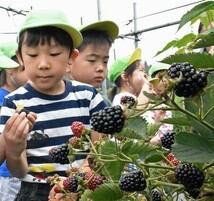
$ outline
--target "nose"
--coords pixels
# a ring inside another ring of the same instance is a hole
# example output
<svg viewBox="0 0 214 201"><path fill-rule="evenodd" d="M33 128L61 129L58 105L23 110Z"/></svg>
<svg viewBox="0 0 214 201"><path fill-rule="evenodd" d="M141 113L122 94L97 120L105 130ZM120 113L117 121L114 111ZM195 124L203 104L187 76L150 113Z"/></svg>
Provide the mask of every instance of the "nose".
<svg viewBox="0 0 214 201"><path fill-rule="evenodd" d="M38 66L39 69L49 69L50 67L51 66L49 61L47 57L43 56L45 57L40 57L40 60Z"/></svg>

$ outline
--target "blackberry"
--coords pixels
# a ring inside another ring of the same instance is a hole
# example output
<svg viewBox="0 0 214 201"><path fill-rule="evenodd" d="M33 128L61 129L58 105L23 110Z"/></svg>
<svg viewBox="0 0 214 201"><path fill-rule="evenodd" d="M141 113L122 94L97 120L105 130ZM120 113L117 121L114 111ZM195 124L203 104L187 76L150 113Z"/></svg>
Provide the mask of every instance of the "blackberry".
<svg viewBox="0 0 214 201"><path fill-rule="evenodd" d="M170 149L171 151L172 146L174 143L174 137L175 133L174 132L170 132L165 134L160 138L162 146L163 147L167 149Z"/></svg>
<svg viewBox="0 0 214 201"><path fill-rule="evenodd" d="M70 163L68 157L67 158L69 151L69 149L68 144L63 144L61 145L57 146L59 147L55 147L51 149L50 148L49 154L51 158L54 163L67 164L69 164Z"/></svg>
<svg viewBox="0 0 214 201"><path fill-rule="evenodd" d="M136 102L135 98L131 96L125 96L121 97L120 103L122 104L120 105L127 106L129 108L130 108L134 106Z"/></svg>
<svg viewBox="0 0 214 201"><path fill-rule="evenodd" d="M146 187L147 186L146 181L143 175L143 172L141 171L131 171L133 172L126 173L121 176L119 180L119 186L121 190L131 192L144 190Z"/></svg>
<svg viewBox="0 0 214 201"><path fill-rule="evenodd" d="M199 190L195 189L186 188L184 189L187 193L188 191L189 196L190 196L195 199L199 196L200 192Z"/></svg>
<svg viewBox="0 0 214 201"><path fill-rule="evenodd" d="M175 176L178 181L182 184L183 184L186 189L202 188L200 187L203 185L205 178L205 177L202 171L196 167L193 166L193 165L185 163L186 164L180 164L176 167L175 172Z"/></svg>
<svg viewBox="0 0 214 201"><path fill-rule="evenodd" d="M168 74L170 78L175 79L173 78L177 78L181 75L179 74L182 73L182 80L176 86L175 84L174 90L176 95L182 97L192 97L196 95L199 91L207 85L207 80L208 72L204 71L197 71L192 65L187 62L183 62L185 63L173 63L167 71Z"/></svg>
<svg viewBox="0 0 214 201"><path fill-rule="evenodd" d="M151 191L151 193L152 201L161 201L162 199L161 198L161 194L158 190L154 189Z"/></svg>
<svg viewBox="0 0 214 201"><path fill-rule="evenodd" d="M77 192L76 191L78 187L78 178L75 176L71 176L69 177L64 180L63 181L63 189L67 191L73 192Z"/></svg>
<svg viewBox="0 0 214 201"><path fill-rule="evenodd" d="M101 175L97 174L96 174L93 172L87 172L84 177L84 180L85 178L87 184L87 188L91 190L95 190L99 185L103 184L103 182L105 179L105 177Z"/></svg>
<svg viewBox="0 0 214 201"><path fill-rule="evenodd" d="M125 121L125 117L123 113L123 111L121 107L117 105L118 106L112 106L104 108L104 109L97 112L93 113L91 118L92 126L94 130L101 133L110 134L119 133L123 128Z"/></svg>

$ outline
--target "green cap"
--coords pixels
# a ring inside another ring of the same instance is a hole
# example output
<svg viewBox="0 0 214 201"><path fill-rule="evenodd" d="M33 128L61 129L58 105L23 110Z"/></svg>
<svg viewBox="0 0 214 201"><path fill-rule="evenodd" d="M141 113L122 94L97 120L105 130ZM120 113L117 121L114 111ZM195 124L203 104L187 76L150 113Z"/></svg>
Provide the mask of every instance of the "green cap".
<svg viewBox="0 0 214 201"><path fill-rule="evenodd" d="M81 32L89 30L94 30L105 31L111 36L113 40L116 39L119 33L119 28L116 23L115 23L112 21L97 21L99 22L92 23L88 25L82 27L78 30Z"/></svg>
<svg viewBox="0 0 214 201"><path fill-rule="evenodd" d="M169 68L171 66L168 64L159 62L155 62L150 68L148 73L149 77L153 77L151 76L156 72L161 70L165 70Z"/></svg>
<svg viewBox="0 0 214 201"><path fill-rule="evenodd" d="M138 60L141 60L141 49L139 48L137 48L131 55L127 56L124 57L116 60L115 61L111 66L108 72L108 78L111 82L115 82L115 81L120 74L129 66L134 62Z"/></svg>
<svg viewBox="0 0 214 201"><path fill-rule="evenodd" d="M82 36L80 32L75 28L72 26L70 21L63 11L56 9L53 10L49 9L34 9L36 10L31 10L27 15L18 32L18 34L19 34L26 30L30 28L35 28L40 27L51 26L55 27L60 28L68 33L71 37L73 41L74 47L75 48L79 46L81 44L82 40Z"/></svg>
<svg viewBox="0 0 214 201"><path fill-rule="evenodd" d="M16 50L18 49L18 45L16 41L12 41L8 42L2 43L0 45L0 51L6 56L10 58L11 58L16 55Z"/></svg>
<svg viewBox="0 0 214 201"><path fill-rule="evenodd" d="M19 64L14 61L8 57L6 56L1 52L0 53L0 70L5 69L7 69L19 67Z"/></svg>

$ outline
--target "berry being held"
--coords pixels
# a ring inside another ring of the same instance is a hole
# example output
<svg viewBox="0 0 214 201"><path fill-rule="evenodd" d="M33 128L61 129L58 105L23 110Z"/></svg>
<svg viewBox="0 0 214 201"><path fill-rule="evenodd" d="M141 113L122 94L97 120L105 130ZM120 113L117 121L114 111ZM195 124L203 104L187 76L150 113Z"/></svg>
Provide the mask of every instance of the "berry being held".
<svg viewBox="0 0 214 201"><path fill-rule="evenodd" d="M176 167L175 172L175 176L178 181L182 184L183 184L186 189L188 189L201 188L204 182L205 178L204 174L201 170L194 166L190 164L184 163L185 164L180 164Z"/></svg>
<svg viewBox="0 0 214 201"><path fill-rule="evenodd" d="M67 158L69 151L69 149L68 144L63 144L61 145L57 146L59 147L55 147L49 150L49 154L53 162L56 163L64 164L68 164L70 163L68 157Z"/></svg>
<svg viewBox="0 0 214 201"><path fill-rule="evenodd" d="M161 194L158 190L154 189L151 191L151 193L152 201L162 201L161 196Z"/></svg>
<svg viewBox="0 0 214 201"><path fill-rule="evenodd" d="M129 108L133 107L135 105L136 101L134 97L130 96L125 96L121 97L120 103L122 103L120 104Z"/></svg>
<svg viewBox="0 0 214 201"><path fill-rule="evenodd" d="M85 128L84 124L83 123L78 121L74 121L71 125L71 129L73 133L76 137L80 138Z"/></svg>
<svg viewBox="0 0 214 201"><path fill-rule="evenodd" d="M119 186L121 190L131 192L144 190L146 187L147 186L146 181L143 175L143 172L141 171L131 171L133 172L126 173L121 176L119 180Z"/></svg>
<svg viewBox="0 0 214 201"><path fill-rule="evenodd" d="M207 80L208 72L204 71L198 71L191 65L187 62L183 62L185 63L173 63L167 71L168 74L171 79L177 78L181 76L179 75L182 74L182 81L175 85L174 90L176 95L182 97L192 97L196 95L199 91L207 85Z"/></svg>
<svg viewBox="0 0 214 201"><path fill-rule="evenodd" d="M67 191L73 192L77 192L76 191L78 187L78 178L75 176L69 176L71 177L67 177L64 181L63 179L63 189Z"/></svg>
<svg viewBox="0 0 214 201"><path fill-rule="evenodd" d="M101 133L109 134L113 134L118 133L122 130L125 123L125 117L123 113L123 111L121 107L117 105L118 106L112 106L104 108L104 109L97 112L93 113L91 119L92 125L94 130Z"/></svg>
<svg viewBox="0 0 214 201"><path fill-rule="evenodd" d="M174 144L174 137L175 133L174 132L170 132L165 134L160 138L161 140L162 147L166 148L167 149L171 149L173 144Z"/></svg>

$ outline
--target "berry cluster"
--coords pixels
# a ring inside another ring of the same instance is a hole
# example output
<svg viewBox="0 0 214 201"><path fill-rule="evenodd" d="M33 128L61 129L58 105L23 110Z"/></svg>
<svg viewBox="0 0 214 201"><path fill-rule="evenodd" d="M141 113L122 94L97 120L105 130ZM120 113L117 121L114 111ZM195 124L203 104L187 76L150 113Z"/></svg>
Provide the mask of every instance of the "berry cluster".
<svg viewBox="0 0 214 201"><path fill-rule="evenodd" d="M198 71L191 65L187 62L183 62L185 63L173 63L167 71L168 74L171 79L178 78L179 78L182 73L182 79L174 88L175 94L180 97L192 97L196 95L199 91L207 85L207 79L208 73L205 71Z"/></svg>
<svg viewBox="0 0 214 201"><path fill-rule="evenodd" d="M70 163L68 157L67 158L69 151L69 149L68 144L63 144L61 145L57 146L59 147L55 147L49 150L49 154L53 162L56 163L64 164L68 164Z"/></svg>
<svg viewBox="0 0 214 201"><path fill-rule="evenodd" d="M143 172L139 170L140 171L134 171L126 173L121 176L119 180L119 186L121 190L129 192L140 191L145 189L147 185L146 181L143 175Z"/></svg>
<svg viewBox="0 0 214 201"><path fill-rule="evenodd" d="M170 149L171 151L172 146L174 143L174 137L175 133L174 132L170 132L165 134L160 138L162 146L163 147L167 149Z"/></svg>
<svg viewBox="0 0 214 201"><path fill-rule="evenodd" d="M136 101L134 97L130 96L125 96L121 97L120 103L122 103L120 104L129 108L133 107L135 105Z"/></svg>
<svg viewBox="0 0 214 201"><path fill-rule="evenodd" d="M94 130L101 133L109 134L113 134L118 133L122 130L125 123L125 119L123 111L121 107L117 105L118 106L113 106L107 107L102 110L101 110L98 112L93 113L91 119L92 125Z"/></svg>
<svg viewBox="0 0 214 201"><path fill-rule="evenodd" d="M183 163L185 164L180 164L176 167L175 172L175 176L178 181L182 184L184 185L185 189L190 195L190 196L194 196L194 197L198 196L199 192L197 189L201 188L204 182L205 178L204 174L201 170L194 166L190 164L187 164Z"/></svg>

